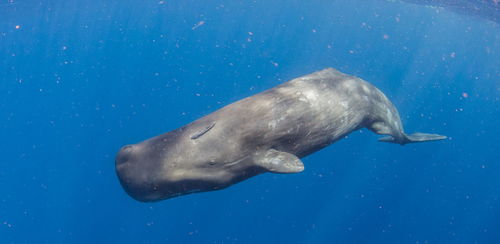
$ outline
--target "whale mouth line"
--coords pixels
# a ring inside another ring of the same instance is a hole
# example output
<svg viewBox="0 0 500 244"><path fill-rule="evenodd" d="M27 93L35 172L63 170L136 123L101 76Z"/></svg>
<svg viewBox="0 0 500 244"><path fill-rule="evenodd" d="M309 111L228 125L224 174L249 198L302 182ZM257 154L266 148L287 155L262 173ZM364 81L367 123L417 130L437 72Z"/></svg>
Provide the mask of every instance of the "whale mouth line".
<svg viewBox="0 0 500 244"><path fill-rule="evenodd" d="M227 167L231 167L238 164L239 163L249 158L251 156L247 155L241 158L236 160L236 161L228 163L223 166Z"/></svg>

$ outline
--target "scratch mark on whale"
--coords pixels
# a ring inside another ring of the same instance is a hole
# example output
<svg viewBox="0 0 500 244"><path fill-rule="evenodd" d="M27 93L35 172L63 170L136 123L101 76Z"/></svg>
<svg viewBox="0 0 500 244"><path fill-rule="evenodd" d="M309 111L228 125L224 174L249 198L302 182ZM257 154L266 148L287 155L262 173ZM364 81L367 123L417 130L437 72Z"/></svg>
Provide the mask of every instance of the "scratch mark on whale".
<svg viewBox="0 0 500 244"><path fill-rule="evenodd" d="M199 138L205 134L209 131L214 127L216 123L214 121L213 123L207 126L201 130L192 135L191 138L192 139L194 140Z"/></svg>

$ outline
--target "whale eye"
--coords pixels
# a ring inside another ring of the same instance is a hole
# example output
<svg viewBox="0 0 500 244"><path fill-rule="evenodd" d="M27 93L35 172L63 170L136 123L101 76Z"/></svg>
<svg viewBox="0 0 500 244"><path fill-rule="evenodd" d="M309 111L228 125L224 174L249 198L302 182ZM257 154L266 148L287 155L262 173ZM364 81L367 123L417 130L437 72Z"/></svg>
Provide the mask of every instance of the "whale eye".
<svg viewBox="0 0 500 244"><path fill-rule="evenodd" d="M206 164L209 166L213 166L217 165L217 164L215 160L211 160Z"/></svg>

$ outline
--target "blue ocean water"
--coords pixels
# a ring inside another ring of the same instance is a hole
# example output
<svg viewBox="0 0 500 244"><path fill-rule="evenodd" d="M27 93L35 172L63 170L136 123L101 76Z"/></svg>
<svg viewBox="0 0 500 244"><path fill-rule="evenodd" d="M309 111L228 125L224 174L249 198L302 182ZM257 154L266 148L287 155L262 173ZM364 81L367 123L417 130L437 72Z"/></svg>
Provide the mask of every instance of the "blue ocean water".
<svg viewBox="0 0 500 244"><path fill-rule="evenodd" d="M500 25L485 19L403 2L375 0L300 1L296 0L254 1L194 0L26 1L0 1L0 149L0 243L379 243L500 243L500 138ZM223 190L189 195L155 203L140 203L129 197L122 189L115 174L114 157L119 148L177 128L232 102L325 67L333 67L371 82L385 92L398 108L407 131L446 134L449 140L402 146L377 142L378 136L366 130L354 132L345 139L303 159L306 169L300 174L263 174Z"/></svg>

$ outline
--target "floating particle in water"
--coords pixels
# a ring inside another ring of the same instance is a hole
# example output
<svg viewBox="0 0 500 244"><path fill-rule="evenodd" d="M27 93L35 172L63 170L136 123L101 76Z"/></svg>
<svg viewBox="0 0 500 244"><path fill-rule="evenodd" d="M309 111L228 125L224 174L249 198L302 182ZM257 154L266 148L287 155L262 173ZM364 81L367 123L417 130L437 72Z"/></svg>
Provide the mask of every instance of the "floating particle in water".
<svg viewBox="0 0 500 244"><path fill-rule="evenodd" d="M252 42L252 40L253 32L248 32L249 37L248 35L247 40L247 42Z"/></svg>
<svg viewBox="0 0 500 244"><path fill-rule="evenodd" d="M462 94L463 99L464 98L468 98L469 97L468 93L464 92Z"/></svg>
<svg viewBox="0 0 500 244"><path fill-rule="evenodd" d="M20 29L22 27L19 25L15 25L15 29Z"/></svg>
<svg viewBox="0 0 500 244"><path fill-rule="evenodd" d="M205 24L205 21L202 20L200 21L192 27L192 30L194 30Z"/></svg>

